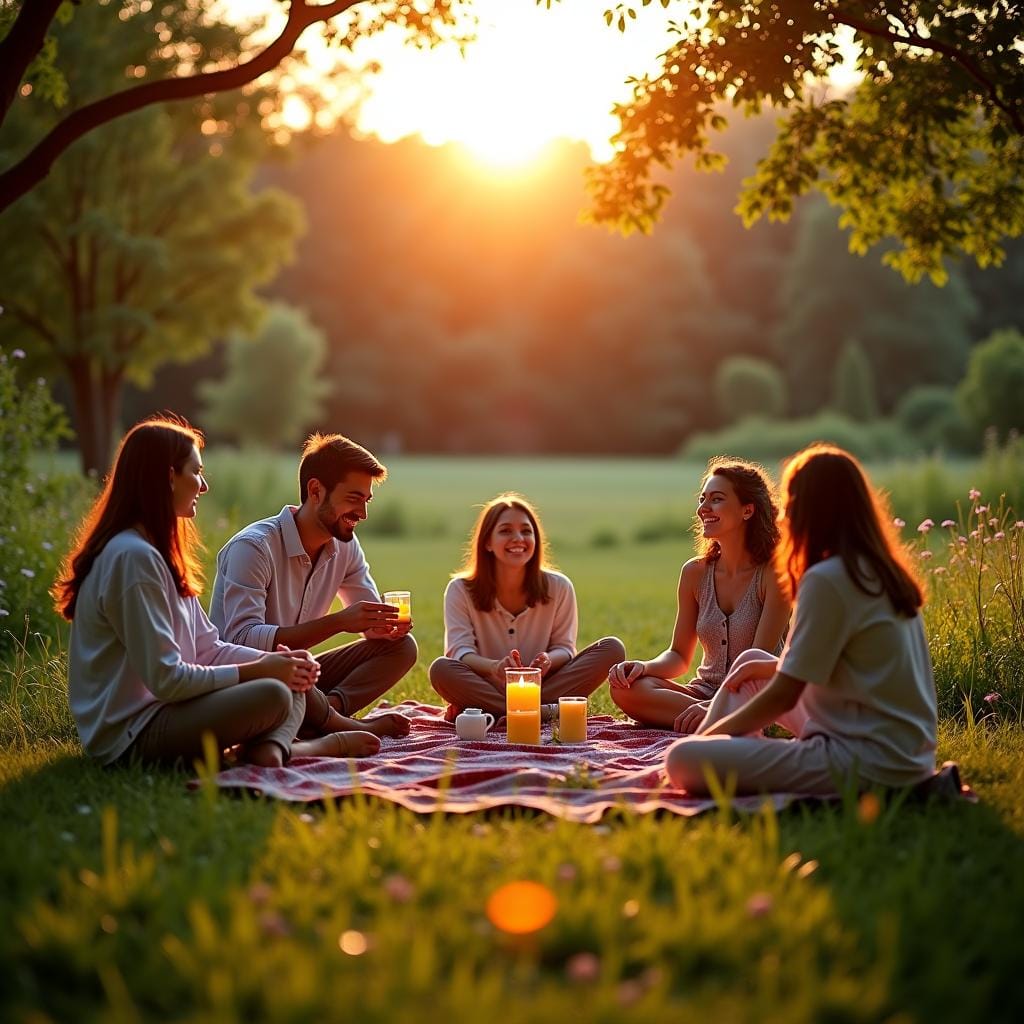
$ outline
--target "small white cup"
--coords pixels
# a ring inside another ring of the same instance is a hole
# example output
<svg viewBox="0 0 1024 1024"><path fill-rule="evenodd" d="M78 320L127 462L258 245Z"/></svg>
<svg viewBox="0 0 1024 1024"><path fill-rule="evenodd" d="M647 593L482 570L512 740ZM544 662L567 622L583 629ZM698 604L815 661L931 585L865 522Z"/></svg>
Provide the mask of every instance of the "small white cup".
<svg viewBox="0 0 1024 1024"><path fill-rule="evenodd" d="M469 740L483 740L488 730L496 723L493 714L483 712L480 708L467 708L455 718L456 733L460 739Z"/></svg>

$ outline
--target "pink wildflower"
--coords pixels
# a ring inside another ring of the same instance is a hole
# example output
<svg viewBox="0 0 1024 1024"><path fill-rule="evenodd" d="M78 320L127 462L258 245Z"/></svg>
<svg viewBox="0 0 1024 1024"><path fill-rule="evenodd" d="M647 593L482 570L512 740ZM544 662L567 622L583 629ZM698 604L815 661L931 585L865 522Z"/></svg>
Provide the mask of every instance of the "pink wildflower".
<svg viewBox="0 0 1024 1024"><path fill-rule="evenodd" d="M770 912L773 906L773 898L770 893L760 892L751 896L747 902L746 907L748 915L755 918L764 916Z"/></svg>
<svg viewBox="0 0 1024 1024"><path fill-rule="evenodd" d="M989 704L990 706L995 704L1000 701L1001 697L998 692L991 692L983 698L985 702Z"/></svg>
<svg viewBox="0 0 1024 1024"><path fill-rule="evenodd" d="M596 981L600 973L600 960L597 955L591 952L582 952L574 955L566 962L565 972L568 979L576 984L583 984Z"/></svg>
<svg viewBox="0 0 1024 1024"><path fill-rule="evenodd" d="M925 549L920 552L920 558L923 560L927 560L933 558L933 553L929 550Z"/></svg>
<svg viewBox="0 0 1024 1024"><path fill-rule="evenodd" d="M956 523L951 519L944 519L940 525L944 528L956 527Z"/></svg>
<svg viewBox="0 0 1024 1024"><path fill-rule="evenodd" d="M988 512L988 506L977 506L974 511L978 516L982 516Z"/></svg>
<svg viewBox="0 0 1024 1024"><path fill-rule="evenodd" d="M930 518L926 518L921 522L917 528L918 532L926 533L935 526L934 521Z"/></svg>
<svg viewBox="0 0 1024 1024"><path fill-rule="evenodd" d="M997 541L1004 539L1005 535L1004 531L999 531L994 534L993 539Z"/></svg>
<svg viewBox="0 0 1024 1024"><path fill-rule="evenodd" d="M902 529L906 525L905 520L899 517L896 517L893 519L893 523L897 528Z"/></svg>
<svg viewBox="0 0 1024 1024"><path fill-rule="evenodd" d="M981 496L981 492L974 488L969 489L969 498L973 501Z"/></svg>
<svg viewBox="0 0 1024 1024"><path fill-rule="evenodd" d="M416 895L416 889L413 883L406 877L400 874L393 874L384 879L383 888L385 892L394 903L409 903Z"/></svg>
<svg viewBox="0 0 1024 1024"><path fill-rule="evenodd" d="M937 566L933 571L933 575L939 575L943 574L947 571L945 566Z"/></svg>

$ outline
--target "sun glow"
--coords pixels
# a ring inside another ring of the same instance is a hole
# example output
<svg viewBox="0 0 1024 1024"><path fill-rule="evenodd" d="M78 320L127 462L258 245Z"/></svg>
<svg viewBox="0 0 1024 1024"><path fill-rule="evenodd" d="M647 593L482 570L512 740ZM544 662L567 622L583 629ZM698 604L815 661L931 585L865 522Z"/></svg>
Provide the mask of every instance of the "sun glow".
<svg viewBox="0 0 1024 1024"><path fill-rule="evenodd" d="M533 0L474 0L472 7L478 20L472 40L461 51L454 43L421 49L405 44L401 31L393 27L357 42L353 51L342 54L323 43L320 26L308 30L301 39L305 61L291 63L283 85L289 94L273 125L283 135L309 127L328 132L344 116L359 135L374 136L387 143L417 136L430 145L458 144L473 162L495 174L519 175L540 164L547 147L559 140L584 143L594 161L607 161L615 154L611 140L619 126L611 107L631 97L627 77L658 72L657 56L672 43L668 28L673 11L652 3L623 34L607 26L602 15L605 5L569 0L548 7ZM267 33L280 30L283 8L273 0L222 0L232 17L267 17ZM851 64L855 52L847 39L843 47L846 64L834 71L829 84L843 92L860 78ZM315 110L308 105L310 96L317 97Z"/></svg>

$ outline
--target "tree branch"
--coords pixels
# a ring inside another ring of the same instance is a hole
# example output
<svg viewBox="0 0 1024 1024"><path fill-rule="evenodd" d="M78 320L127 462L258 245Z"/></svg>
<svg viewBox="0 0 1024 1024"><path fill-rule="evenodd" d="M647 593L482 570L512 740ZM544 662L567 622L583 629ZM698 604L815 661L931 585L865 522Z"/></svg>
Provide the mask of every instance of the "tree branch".
<svg viewBox="0 0 1024 1024"><path fill-rule="evenodd" d="M338 0L325 4L311 4L304 0L292 0L286 24L278 38L247 62L226 69L141 84L103 98L74 111L54 127L25 157L0 174L0 213L28 191L48 174L55 160L75 141L91 130L116 118L157 103L179 100L236 89L251 82L272 70L292 52L300 36L310 25L331 19L353 7L363 0ZM37 0L48 5L54 0Z"/></svg>
<svg viewBox="0 0 1024 1024"><path fill-rule="evenodd" d="M916 47L945 55L961 66L987 93L993 105L1005 114L1018 134L1024 135L1024 113L1001 99L996 83L989 78L978 61L958 48L935 38L922 36L907 29L901 34L888 28L845 14L840 6L835 15L835 21L846 25L866 35L882 38L892 42Z"/></svg>
<svg viewBox="0 0 1024 1024"><path fill-rule="evenodd" d="M17 94L18 88L28 67L43 47L47 32L63 0L25 0L11 29L0 43L0 124L2 124Z"/></svg>

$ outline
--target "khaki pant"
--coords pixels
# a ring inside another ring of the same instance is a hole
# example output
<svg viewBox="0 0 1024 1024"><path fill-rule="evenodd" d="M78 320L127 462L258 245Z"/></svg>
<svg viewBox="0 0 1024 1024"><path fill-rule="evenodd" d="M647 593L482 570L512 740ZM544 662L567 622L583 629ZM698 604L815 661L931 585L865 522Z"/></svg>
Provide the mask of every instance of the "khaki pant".
<svg viewBox="0 0 1024 1024"><path fill-rule="evenodd" d="M316 686L325 694L336 696L341 704L340 712L347 717L369 705L393 687L415 664L418 652L416 642L410 634L397 640L373 640L363 639L317 656L322 671Z"/></svg>
<svg viewBox="0 0 1024 1024"><path fill-rule="evenodd" d="M289 758L292 742L306 714L306 694L291 691L284 683L274 679L259 679L238 684L183 701L164 704L121 758L159 764L188 763L203 756L203 735L209 733L213 734L219 751L238 744L249 744L273 741L281 747L286 762Z"/></svg>
<svg viewBox="0 0 1024 1024"><path fill-rule="evenodd" d="M673 785L702 796L709 793L708 772L713 772L723 786L734 781L736 793L781 792L833 795L839 791L853 766L847 754L822 734L802 739L767 738L756 732L747 736L688 736L672 746L666 756L666 770ZM766 680L747 682L734 692L721 687L713 698L701 727L709 726L737 710L768 684ZM778 723L798 737L806 721L806 715L799 701L792 710L780 716Z"/></svg>
<svg viewBox="0 0 1024 1024"><path fill-rule="evenodd" d="M541 686L541 703L556 703L561 696L588 696L606 680L610 667L625 659L625 651L621 641L614 637L606 637L596 642L577 654L573 659L543 680ZM433 662L429 670L430 683L436 692L456 708L477 707L498 717L504 716L506 711L504 689L499 690L461 661L443 657Z"/></svg>

